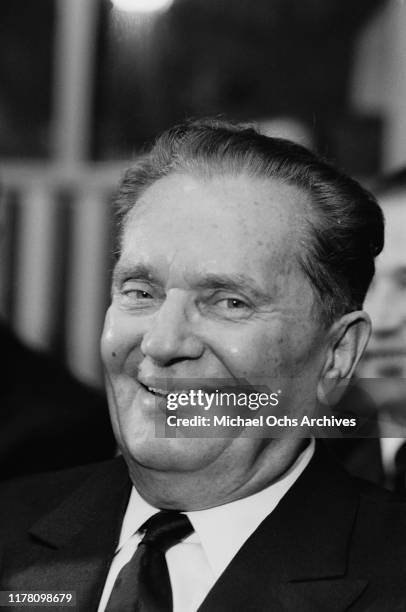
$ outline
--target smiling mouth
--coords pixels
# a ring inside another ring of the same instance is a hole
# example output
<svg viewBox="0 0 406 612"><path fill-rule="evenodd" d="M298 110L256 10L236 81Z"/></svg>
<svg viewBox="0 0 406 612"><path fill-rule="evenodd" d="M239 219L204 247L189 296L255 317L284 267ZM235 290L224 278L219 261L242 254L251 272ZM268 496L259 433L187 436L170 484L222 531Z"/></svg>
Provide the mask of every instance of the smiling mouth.
<svg viewBox="0 0 406 612"><path fill-rule="evenodd" d="M169 394L175 395L179 395L186 394L190 393L192 390L183 389L174 391L174 390L168 391L170 390L165 390L150 386L140 383L146 390L152 394L157 396L166 398Z"/></svg>
<svg viewBox="0 0 406 612"><path fill-rule="evenodd" d="M145 384L140 381L138 381L141 386L150 393L158 397L166 398L170 392L168 391L151 386Z"/></svg>

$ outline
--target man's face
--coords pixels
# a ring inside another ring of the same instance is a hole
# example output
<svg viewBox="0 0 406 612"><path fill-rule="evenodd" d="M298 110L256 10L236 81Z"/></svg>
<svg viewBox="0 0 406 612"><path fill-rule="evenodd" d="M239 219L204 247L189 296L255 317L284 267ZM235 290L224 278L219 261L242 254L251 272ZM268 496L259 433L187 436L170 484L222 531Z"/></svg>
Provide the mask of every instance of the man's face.
<svg viewBox="0 0 406 612"><path fill-rule="evenodd" d="M246 461L247 469L262 446L273 442L257 439L209 438L155 437L156 420L164 417L161 398L153 390L162 388L162 379L171 381L173 389L182 390L184 380L197 380L212 387L216 380L236 382L244 380L255 386L275 380L290 380L289 388L283 389L285 410L292 414L301 413L305 404L315 404L317 382L323 365L325 332L320 328L312 288L297 262L297 250L305 248L304 215L309 214L306 196L297 188L277 182L263 181L245 176L204 179L182 174L173 174L156 182L145 191L128 219L123 237L121 256L115 269L111 305L107 313L102 340L102 352L107 374L107 386L113 424L119 443L127 459L137 464L160 470L198 470L210 465L227 465L230 470Z"/></svg>
<svg viewBox="0 0 406 612"><path fill-rule="evenodd" d="M375 378L406 377L406 193L382 198L381 203L385 217L385 246L376 263L376 274L365 303L365 310L370 314L372 322L372 336L360 369L361 376Z"/></svg>

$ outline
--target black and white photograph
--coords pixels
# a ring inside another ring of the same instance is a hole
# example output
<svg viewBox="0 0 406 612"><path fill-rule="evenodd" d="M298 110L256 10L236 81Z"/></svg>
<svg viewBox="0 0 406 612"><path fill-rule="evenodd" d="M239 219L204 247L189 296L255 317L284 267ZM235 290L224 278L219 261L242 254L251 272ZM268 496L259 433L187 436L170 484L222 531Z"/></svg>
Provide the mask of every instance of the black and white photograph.
<svg viewBox="0 0 406 612"><path fill-rule="evenodd" d="M0 2L0 330L3 359L0 392L0 611L154 612L406 612L406 1L397 0L27 0Z"/></svg>

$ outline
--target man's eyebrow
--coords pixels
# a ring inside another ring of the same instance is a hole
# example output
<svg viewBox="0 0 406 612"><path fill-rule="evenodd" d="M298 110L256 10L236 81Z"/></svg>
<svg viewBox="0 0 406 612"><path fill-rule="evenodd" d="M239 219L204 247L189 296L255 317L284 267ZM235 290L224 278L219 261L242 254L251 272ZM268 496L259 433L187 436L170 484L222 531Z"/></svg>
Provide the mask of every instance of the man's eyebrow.
<svg viewBox="0 0 406 612"><path fill-rule="evenodd" d="M205 289L230 291L239 292L244 291L249 292L254 298L265 300L269 300L270 296L267 291L259 287L253 279L243 274L217 274L211 273L206 275L195 283L194 284L196 288L204 290Z"/></svg>
<svg viewBox="0 0 406 612"><path fill-rule="evenodd" d="M153 283L157 283L158 281L154 273L153 269L143 264L137 264L135 265L123 263L118 262L114 269L112 281L113 281L113 285L117 285L127 279L134 278L141 280L146 280Z"/></svg>
<svg viewBox="0 0 406 612"><path fill-rule="evenodd" d="M244 274L224 274L208 273L189 284L199 290L222 290L230 292L244 292L248 293L255 299L262 301L268 301L271 297L267 291L259 287L257 283L251 278ZM157 285L160 284L158 277L153 268L142 264L128 264L124 262L118 262L113 272L112 286L117 286L127 279L133 279L144 280Z"/></svg>

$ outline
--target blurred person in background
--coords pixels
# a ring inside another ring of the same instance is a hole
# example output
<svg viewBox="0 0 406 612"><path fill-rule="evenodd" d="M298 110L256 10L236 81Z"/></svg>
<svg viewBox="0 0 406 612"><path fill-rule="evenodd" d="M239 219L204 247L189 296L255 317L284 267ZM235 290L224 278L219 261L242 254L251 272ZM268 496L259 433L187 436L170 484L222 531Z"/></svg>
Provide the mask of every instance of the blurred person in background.
<svg viewBox="0 0 406 612"><path fill-rule="evenodd" d="M7 321L0 317L0 345L2 349L2 367L0 391L0 480L40 472L60 469L114 457L115 445L108 414L107 402L103 393L80 382L53 356L28 347L11 329ZM0 247L4 229L0 222Z"/></svg>
<svg viewBox="0 0 406 612"><path fill-rule="evenodd" d="M365 301L365 309L372 319L372 335L357 371L358 380L342 400L340 408L347 407L351 411L356 407L357 412L363 414L367 423L366 438L331 441L332 445L343 460L350 472L404 494L406 490L405 478L406 472L406 344L406 167L380 178L375 184L374 191L384 212L385 222L385 246L376 261L376 273Z"/></svg>
<svg viewBox="0 0 406 612"><path fill-rule="evenodd" d="M2 378L0 393L0 480L39 472L55 470L114 457L115 445L108 414L107 404L104 394L80 382L53 356L34 350L23 343L10 329L5 322L0 321L0 341L3 355Z"/></svg>
<svg viewBox="0 0 406 612"><path fill-rule="evenodd" d="M363 376L373 378L406 378L406 167L401 170L383 177L378 183L374 191L384 212L385 222L385 246L376 263L376 274L368 293L365 305L373 322L372 335L362 362L360 371Z"/></svg>

